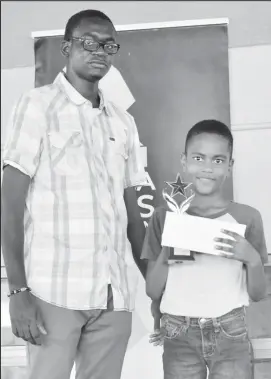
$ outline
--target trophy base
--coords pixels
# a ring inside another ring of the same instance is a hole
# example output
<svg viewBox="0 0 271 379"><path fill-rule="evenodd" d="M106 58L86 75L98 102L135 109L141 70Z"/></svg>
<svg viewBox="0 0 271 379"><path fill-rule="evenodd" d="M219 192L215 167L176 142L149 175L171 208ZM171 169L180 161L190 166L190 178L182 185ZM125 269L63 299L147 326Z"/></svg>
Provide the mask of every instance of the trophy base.
<svg viewBox="0 0 271 379"><path fill-rule="evenodd" d="M179 263L183 262L184 261L195 261L194 254L194 252L190 251L189 251L188 255L187 253L183 255L184 254L177 253L176 255L176 252L180 251L180 249L176 249L177 251L172 247L169 247L170 251L168 260L171 261L175 261Z"/></svg>

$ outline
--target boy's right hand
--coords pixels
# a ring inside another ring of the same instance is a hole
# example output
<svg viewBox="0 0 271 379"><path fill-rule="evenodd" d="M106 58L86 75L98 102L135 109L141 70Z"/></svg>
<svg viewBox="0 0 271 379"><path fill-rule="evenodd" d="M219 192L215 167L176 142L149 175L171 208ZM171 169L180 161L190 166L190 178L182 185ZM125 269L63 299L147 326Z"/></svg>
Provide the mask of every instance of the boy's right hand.
<svg viewBox="0 0 271 379"><path fill-rule="evenodd" d="M163 345L166 334L166 332L165 328L161 327L160 329L156 329L150 336L150 338L149 342L151 343L155 346Z"/></svg>
<svg viewBox="0 0 271 379"><path fill-rule="evenodd" d="M26 341L34 345L41 345L42 341L41 336L47 334L45 329L38 309L35 303L35 299L33 295L27 291L25 291L11 296L9 306L12 331L15 336L21 338Z"/></svg>
<svg viewBox="0 0 271 379"><path fill-rule="evenodd" d="M162 315L160 311L160 307L161 299L158 300L152 300L151 307L151 312L154 319L154 331L150 336L150 340L148 341L154 345L154 346L163 345L165 333L165 329L160 327L160 320Z"/></svg>

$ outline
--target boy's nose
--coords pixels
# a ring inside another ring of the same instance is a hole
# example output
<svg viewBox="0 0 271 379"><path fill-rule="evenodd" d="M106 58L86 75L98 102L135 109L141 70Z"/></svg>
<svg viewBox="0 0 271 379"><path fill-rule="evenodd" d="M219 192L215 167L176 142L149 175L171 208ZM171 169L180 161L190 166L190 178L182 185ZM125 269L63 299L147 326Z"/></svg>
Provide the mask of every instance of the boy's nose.
<svg viewBox="0 0 271 379"><path fill-rule="evenodd" d="M209 172L207 173L213 172L213 169L211 165L206 164L203 169L203 172Z"/></svg>

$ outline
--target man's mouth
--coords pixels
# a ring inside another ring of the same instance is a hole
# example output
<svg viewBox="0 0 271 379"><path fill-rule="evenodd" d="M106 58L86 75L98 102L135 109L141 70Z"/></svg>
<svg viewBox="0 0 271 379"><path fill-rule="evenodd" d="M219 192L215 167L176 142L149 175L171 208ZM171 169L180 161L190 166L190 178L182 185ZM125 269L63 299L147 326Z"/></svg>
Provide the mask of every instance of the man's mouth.
<svg viewBox="0 0 271 379"><path fill-rule="evenodd" d="M97 60L95 61L90 61L89 64L94 67L99 67L99 68L103 67L107 67L107 63L103 61L99 61Z"/></svg>

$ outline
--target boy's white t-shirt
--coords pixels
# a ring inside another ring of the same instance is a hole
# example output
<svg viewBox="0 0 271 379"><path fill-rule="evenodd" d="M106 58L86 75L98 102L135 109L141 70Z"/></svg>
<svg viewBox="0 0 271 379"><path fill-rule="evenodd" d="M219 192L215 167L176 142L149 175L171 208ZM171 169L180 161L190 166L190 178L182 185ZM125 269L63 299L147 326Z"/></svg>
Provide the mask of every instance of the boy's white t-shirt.
<svg viewBox="0 0 271 379"><path fill-rule="evenodd" d="M247 290L246 269L242 262L235 260L217 256L198 253L194 254L195 261L190 261L182 263L170 264L169 267L167 281L160 307L161 312L179 316L197 317L206 318L212 318L221 316L236 308L249 305L249 296ZM232 202L226 211L211 217L229 222L238 222L247 225L245 236L248 240L255 248L261 256L263 263L267 262L267 254L262 222L261 216L257 210L248 206ZM148 227L145 240L142 254L142 258L152 260L156 260L161 250L161 238L163 230L165 215L167 210L163 208L157 208L153 215Z"/></svg>

